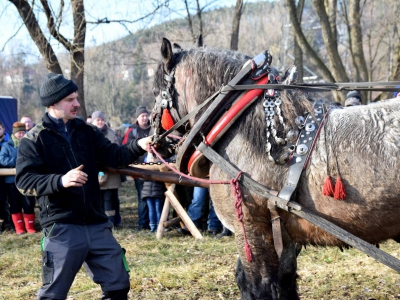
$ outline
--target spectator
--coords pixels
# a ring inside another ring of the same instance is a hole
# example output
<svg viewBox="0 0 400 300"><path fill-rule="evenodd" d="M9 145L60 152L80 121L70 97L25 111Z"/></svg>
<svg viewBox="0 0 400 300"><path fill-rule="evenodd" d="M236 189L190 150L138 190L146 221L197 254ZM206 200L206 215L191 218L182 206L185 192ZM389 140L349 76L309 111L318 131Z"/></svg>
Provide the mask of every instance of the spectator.
<svg viewBox="0 0 400 300"><path fill-rule="evenodd" d="M36 194L40 208L40 222L43 228L42 251L42 274L43 284L38 293L37 299L65 299L77 273L83 264L89 275L102 289L102 299L126 299L130 286L128 269L123 250L112 234L112 226L104 212L101 199L98 179L99 167L106 166L114 167L127 165L136 160L138 156L143 155L151 141L151 137L133 141L129 145L121 146L111 143L96 127L76 118L79 107L77 85L60 74L49 73L46 77L39 90L40 101L47 109L41 123L36 126L21 140L16 168L16 185L21 192L27 195Z"/></svg>
<svg viewBox="0 0 400 300"><path fill-rule="evenodd" d="M144 180L143 184L142 197L143 201L147 203L149 214L149 224L151 232L156 232L161 216L164 200L164 194L166 190L165 184L162 182L153 181L149 180ZM153 155L150 151L145 159L145 162L158 162L158 160L154 159Z"/></svg>
<svg viewBox="0 0 400 300"><path fill-rule="evenodd" d="M134 140L146 137L152 134L152 129L150 125L149 114L145 106L139 106L136 110L136 120L134 124L130 126L124 136L122 144L128 143ZM138 226L137 230L140 231L145 229L149 229L148 223L149 225L148 209L146 201L143 200L142 195L143 183L143 179L139 178L135 178L135 185L137 190L138 202ZM143 155L138 158L137 162L143 163L146 155Z"/></svg>
<svg viewBox="0 0 400 300"><path fill-rule="evenodd" d="M26 128L26 132L27 132L35 126L37 124L34 124L29 116L23 116L20 122L25 124ZM36 202L36 201L35 197L29 196L27 196L29 201L35 204Z"/></svg>
<svg viewBox="0 0 400 300"><path fill-rule="evenodd" d="M120 202L118 194L118 190L121 186L121 176L118 174L113 174L105 172L99 172L99 180L101 192L101 196L103 200L104 207L105 213L113 224L115 228L119 228L122 224L120 212ZM106 125L105 121L105 117L103 113L99 111L95 111L92 115L92 124L96 126L105 136L109 140L113 143L120 145L119 140L114 132Z"/></svg>
<svg viewBox="0 0 400 300"><path fill-rule="evenodd" d="M345 106L346 107L354 106L361 105L362 105L362 102L360 94L356 91L351 91L346 95Z"/></svg>
<svg viewBox="0 0 400 300"><path fill-rule="evenodd" d="M6 192L10 207L10 212L17 236L18 235L24 234L25 230L29 233L35 233L35 217L34 210L35 202L19 193L15 185L15 175L10 176L5 176L5 182ZM2 146L0 153L0 164L5 167L11 168L15 168L18 148L20 144L20 141L26 132L26 127L24 123L19 122L15 122L12 127L13 132L10 140ZM23 208L24 214L21 213Z"/></svg>
<svg viewBox="0 0 400 300"><path fill-rule="evenodd" d="M331 102L329 105L329 109L341 109L343 108L340 102Z"/></svg>
<svg viewBox="0 0 400 300"><path fill-rule="evenodd" d="M6 131L5 133L5 128L4 124L0 121L0 148L4 142L5 143L9 140L10 136L9 135Z"/></svg>
<svg viewBox="0 0 400 300"><path fill-rule="evenodd" d="M200 228L200 222L202 215L202 211L204 206L207 201L208 196L209 198L209 192L207 188L198 187L194 187L193 192L193 198L191 203L188 209L188 215L193 222L196 226L196 227ZM208 219L207 223L208 233L212 235L217 235L221 230L221 223L218 218L215 212L212 201L210 198L209 204L209 208ZM189 230L185 227L178 230L181 233L186 234L190 234Z"/></svg>
<svg viewBox="0 0 400 300"><path fill-rule="evenodd" d="M0 228L0 232L4 231L5 226L10 224L10 219L8 206L7 199L5 184L4 180L4 176L0 176ZM0 150L1 152L2 145L8 142L9 138L9 134L5 132L5 128L4 124L0 121ZM4 167L0 163L0 168Z"/></svg>
<svg viewBox="0 0 400 300"><path fill-rule="evenodd" d="M24 124L25 124L26 128L26 131L28 131L36 125L32 122L32 121L30 117L26 116L24 116L22 117L20 122Z"/></svg>
<svg viewBox="0 0 400 300"><path fill-rule="evenodd" d="M90 114L87 118L86 122L90 124L91 122L92 124L92 117Z"/></svg>
<svg viewBox="0 0 400 300"><path fill-rule="evenodd" d="M399 97L400 97L400 93L397 91L395 92L394 93L394 97L393 95L394 98ZM395 87L400 89L400 86L397 86Z"/></svg>

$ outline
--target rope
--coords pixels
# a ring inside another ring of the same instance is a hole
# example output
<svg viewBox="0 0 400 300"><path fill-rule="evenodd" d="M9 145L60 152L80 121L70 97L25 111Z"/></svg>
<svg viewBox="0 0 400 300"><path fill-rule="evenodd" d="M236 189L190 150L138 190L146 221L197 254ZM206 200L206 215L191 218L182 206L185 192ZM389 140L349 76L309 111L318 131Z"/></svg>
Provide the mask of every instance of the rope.
<svg viewBox="0 0 400 300"><path fill-rule="evenodd" d="M244 216L242 208L243 199L240 187L239 182L238 180L242 173L242 171L240 171L236 178L232 179L231 182L232 193L234 194L235 200L235 210L237 221L241 223L243 233L244 245L245 250L246 258L248 262L252 262L253 261L253 257L250 246L248 242L245 228L243 220Z"/></svg>
<svg viewBox="0 0 400 300"><path fill-rule="evenodd" d="M205 183L214 184L230 184L232 189L233 194L235 199L235 210L237 221L239 221L242 227L244 239L246 258L248 262L253 262L253 257L250 246L248 242L245 228L243 220L244 216L242 208L243 200L242 194L239 183L239 179L243 172L240 170L236 177L230 180L224 181L209 180L200 178L197 178L183 173L167 163L155 149L154 147L150 145L151 150L164 164L166 166L173 171L183 177L190 179L196 178L197 181Z"/></svg>
<svg viewBox="0 0 400 300"><path fill-rule="evenodd" d="M196 182L197 181L210 184L230 184L231 182L230 180L226 181L206 180L208 179L199 178L188 175L181 172L172 166L167 163L155 149L154 147L150 145L150 148L155 155L170 169L181 176L182 177L184 177L193 180L193 178L196 178Z"/></svg>

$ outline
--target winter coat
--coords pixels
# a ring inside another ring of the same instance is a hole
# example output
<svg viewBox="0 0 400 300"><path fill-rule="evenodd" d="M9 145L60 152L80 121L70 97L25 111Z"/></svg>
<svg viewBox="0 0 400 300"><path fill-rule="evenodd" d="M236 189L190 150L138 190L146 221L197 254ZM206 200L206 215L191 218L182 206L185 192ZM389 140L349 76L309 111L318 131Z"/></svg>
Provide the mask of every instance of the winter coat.
<svg viewBox="0 0 400 300"><path fill-rule="evenodd" d="M143 184L142 195L142 199L145 199L145 197L154 197L164 199L165 195L164 194L166 190L165 183L161 182L148 180L144 180ZM145 162L149 162L154 160L148 158L153 156L151 154L147 154L146 156L145 154ZM154 162L158 162L158 159L157 161Z"/></svg>
<svg viewBox="0 0 400 300"><path fill-rule="evenodd" d="M102 176L99 175L98 177L101 190L113 189L117 189L121 187L121 175L119 174L115 174L104 172L104 175ZM115 144L120 145L120 142L118 138L115 133L111 129L107 128L107 133L106 131L105 137Z"/></svg>
<svg viewBox="0 0 400 300"><path fill-rule="evenodd" d="M14 147L14 143L12 139L10 138L7 143L3 143L0 152L0 164L2 167L9 168L15 168L16 164L17 154L18 149ZM15 176L11 175L13 176L5 176L5 179L4 179L6 183L14 183L15 181Z"/></svg>
<svg viewBox="0 0 400 300"><path fill-rule="evenodd" d="M62 120L53 121L46 112L41 122L29 131L22 139L19 147L16 168L16 186L22 194L29 196L37 196L40 209L40 223L44 228L56 223L63 223L83 225L107 222L109 217L105 216L98 179L99 167L106 166L115 168L128 165L145 153L135 141L124 146L119 146L110 142L98 129L77 118L70 120L67 124L63 124ZM82 187L73 187L63 188L61 180L62 176L83 164L83 170L88 176L87 182Z"/></svg>

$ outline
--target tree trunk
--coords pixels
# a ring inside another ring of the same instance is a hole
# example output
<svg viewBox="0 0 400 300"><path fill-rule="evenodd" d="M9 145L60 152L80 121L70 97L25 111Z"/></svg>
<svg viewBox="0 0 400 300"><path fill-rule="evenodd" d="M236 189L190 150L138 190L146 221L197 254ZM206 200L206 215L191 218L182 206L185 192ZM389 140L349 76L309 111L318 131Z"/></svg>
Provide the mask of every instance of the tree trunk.
<svg viewBox="0 0 400 300"><path fill-rule="evenodd" d="M28 1L22 0L9 0L15 6L19 13L32 39L37 46L40 53L45 61L47 70L53 73L62 74L62 70L59 63L57 58L50 44L45 37L36 19L31 6Z"/></svg>
<svg viewBox="0 0 400 300"><path fill-rule="evenodd" d="M297 82L302 83L303 81L304 74L303 61L303 53L298 43L296 36L294 36L294 61L297 68L298 73L298 77ZM299 0L296 10L296 13L298 21L301 24L304 5L305 0Z"/></svg>
<svg viewBox="0 0 400 300"><path fill-rule="evenodd" d="M354 63L357 71L357 75L356 80L359 81L369 81L368 75L368 71L366 61L364 55L362 36L361 20L360 7L360 0L351 0L349 7L349 26L350 30L349 34L351 37L351 50L353 55Z"/></svg>
<svg viewBox="0 0 400 300"><path fill-rule="evenodd" d="M298 43L304 54L308 56L310 60L315 66L316 70L320 75L326 82L336 82L332 74L322 61L317 54L312 48L308 42L302 31L301 26L297 19L296 10L294 0L285 0L287 6L289 10L290 20Z"/></svg>
<svg viewBox="0 0 400 300"><path fill-rule="evenodd" d="M84 8L83 0L72 0L73 15L74 23L74 40L70 54L71 56L71 79L76 83L79 88L79 96L78 100L80 104L79 114L86 120L87 116L85 105L84 90L84 66L85 62L84 51L85 44L86 24Z"/></svg>
<svg viewBox="0 0 400 300"><path fill-rule="evenodd" d="M234 12L232 26L231 43L230 48L233 50L238 50L239 36L239 34L240 22L243 10L243 1L241 0L237 0Z"/></svg>
<svg viewBox="0 0 400 300"><path fill-rule="evenodd" d="M348 82L349 79L338 51L337 38L333 35L331 27L336 27L336 23L332 25L329 21L329 18L326 11L327 10L325 6L323 1L317 0L312 0L319 19L321 27L323 40L325 45L326 51L328 55L329 64L336 81L344 82ZM336 6L335 11L336 13Z"/></svg>

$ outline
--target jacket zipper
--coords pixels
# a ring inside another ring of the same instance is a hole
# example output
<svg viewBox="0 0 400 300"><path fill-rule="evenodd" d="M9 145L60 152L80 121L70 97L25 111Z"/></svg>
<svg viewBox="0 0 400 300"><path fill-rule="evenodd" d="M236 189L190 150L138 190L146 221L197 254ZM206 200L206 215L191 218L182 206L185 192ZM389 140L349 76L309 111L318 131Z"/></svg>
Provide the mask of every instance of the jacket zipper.
<svg viewBox="0 0 400 300"><path fill-rule="evenodd" d="M82 185L83 198L84 204L85 213L84 214L84 224L86 224L86 198L84 186ZM69 144L70 150L77 166L78 168L79 166L71 144L69 141ZM75 129L73 129L70 134L70 140L72 140L72 134L74 133ZM67 128L65 126L66 130L67 132Z"/></svg>

